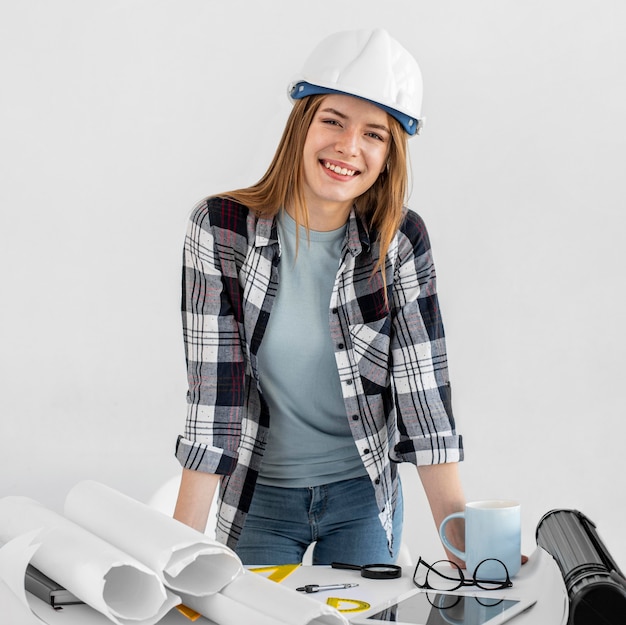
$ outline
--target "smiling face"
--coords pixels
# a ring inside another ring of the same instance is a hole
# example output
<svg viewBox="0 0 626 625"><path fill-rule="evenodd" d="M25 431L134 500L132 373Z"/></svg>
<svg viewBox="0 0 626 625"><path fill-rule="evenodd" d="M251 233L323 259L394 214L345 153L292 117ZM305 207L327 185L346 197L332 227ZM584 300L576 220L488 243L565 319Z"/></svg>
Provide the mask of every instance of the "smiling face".
<svg viewBox="0 0 626 625"><path fill-rule="evenodd" d="M334 94L325 97L314 116L306 137L303 152L304 196L308 211L310 227L315 230L329 230L337 228L345 223L354 200L372 186L386 165L391 137L387 113L372 103L347 95Z"/></svg>

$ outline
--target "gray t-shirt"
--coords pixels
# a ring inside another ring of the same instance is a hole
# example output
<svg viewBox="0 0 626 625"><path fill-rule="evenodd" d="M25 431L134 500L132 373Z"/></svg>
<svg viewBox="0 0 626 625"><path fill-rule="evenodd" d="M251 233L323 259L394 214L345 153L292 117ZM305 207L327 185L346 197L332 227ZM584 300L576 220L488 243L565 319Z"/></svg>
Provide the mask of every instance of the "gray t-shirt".
<svg viewBox="0 0 626 625"><path fill-rule="evenodd" d="M310 231L308 242L306 230L301 228L296 259L296 223L286 212L282 211L278 224L278 233L281 246L281 259L279 267L279 286L266 331L258 353L258 363L261 391L269 406L270 420L269 439L258 480L261 484L288 487L313 486L367 475L352 437L344 406L329 328L329 303L339 264L346 226L329 232Z"/></svg>

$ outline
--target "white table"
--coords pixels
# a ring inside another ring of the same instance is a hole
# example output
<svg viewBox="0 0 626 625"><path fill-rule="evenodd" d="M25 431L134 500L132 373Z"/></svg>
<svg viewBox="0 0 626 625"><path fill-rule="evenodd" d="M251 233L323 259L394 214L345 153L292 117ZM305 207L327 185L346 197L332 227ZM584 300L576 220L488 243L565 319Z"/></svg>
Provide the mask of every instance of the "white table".
<svg viewBox="0 0 626 625"><path fill-rule="evenodd" d="M361 577L358 571L342 570L316 566L302 566L297 568L280 583L292 589L308 584L359 583L357 587L338 591L314 593L307 596L326 603L330 599L340 609L348 610L360 607L360 612L343 612L347 618L361 617L375 613L393 603L395 599L413 589L412 576L413 570L405 567L402 577L396 580L372 580ZM534 598L538 603L527 612L515 617L514 625L566 625L568 614L568 597L561 574L553 558L541 549L537 549L513 581L513 588L498 592L503 596L515 598ZM51 625L110 625L111 621L85 605L69 606L57 612L32 596L31 605L43 620ZM164 625L191 625L192 621L176 610L172 611L158 623ZM196 625L216 625L211 621L203 617L192 622ZM363 602L370 605L370 609L363 609ZM251 623L235 625L255 625Z"/></svg>
<svg viewBox="0 0 626 625"><path fill-rule="evenodd" d="M498 596L517 598L529 598L538 600L536 605L527 612L516 617L514 621L515 625L563 625L567 622L569 601L563 579L556 563L552 557L542 549L537 549L513 580L513 588L498 592ZM293 588L307 584L358 583L358 587L339 591L342 598L366 601L372 605L371 609L359 613L359 616L368 616L393 603L395 598L415 588L412 582L413 569L404 568L402 578L395 580L373 580L362 578L359 572L334 569L327 567L301 567L281 583ZM323 602L329 594L318 593L309 595ZM467 588L466 594L476 593L476 589ZM349 619L351 614L346 613Z"/></svg>

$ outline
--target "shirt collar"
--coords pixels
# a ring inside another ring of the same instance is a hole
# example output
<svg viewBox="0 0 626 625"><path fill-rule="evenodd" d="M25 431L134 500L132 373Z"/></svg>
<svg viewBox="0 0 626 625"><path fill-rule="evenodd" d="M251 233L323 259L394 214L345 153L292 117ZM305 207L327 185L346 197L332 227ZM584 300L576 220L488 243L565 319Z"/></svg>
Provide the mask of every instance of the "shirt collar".
<svg viewBox="0 0 626 625"><path fill-rule="evenodd" d="M351 210L348 221L347 238L347 247L351 254L355 257L359 255L363 251L370 251L370 238L368 228L361 218L357 216L354 207Z"/></svg>
<svg viewBox="0 0 626 625"><path fill-rule="evenodd" d="M263 247L278 243L278 235L276 222L274 217L268 218L261 217L257 221L255 232L255 247Z"/></svg>
<svg viewBox="0 0 626 625"><path fill-rule="evenodd" d="M363 222L361 218L357 216L353 206L348 219L346 240L348 251L355 257L359 255L363 250L369 251L370 247L370 238L368 228ZM278 236L276 220L276 216L269 218L259 218L257 221L255 235L255 247L263 247L278 243Z"/></svg>

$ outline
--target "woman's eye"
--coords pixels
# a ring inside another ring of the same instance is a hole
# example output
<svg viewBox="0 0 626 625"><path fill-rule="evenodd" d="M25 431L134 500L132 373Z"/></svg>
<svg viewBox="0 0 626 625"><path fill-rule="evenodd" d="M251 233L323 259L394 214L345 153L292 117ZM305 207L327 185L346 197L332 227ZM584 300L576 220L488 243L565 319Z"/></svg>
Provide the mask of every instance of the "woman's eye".
<svg viewBox="0 0 626 625"><path fill-rule="evenodd" d="M376 133L372 132L369 132L368 135L369 136L377 140L382 141L384 142L385 138L380 135Z"/></svg>
<svg viewBox="0 0 626 625"><path fill-rule="evenodd" d="M322 122L330 125L334 125L341 126L340 122L338 120L332 119L327 119Z"/></svg>

